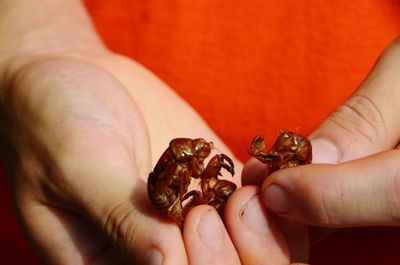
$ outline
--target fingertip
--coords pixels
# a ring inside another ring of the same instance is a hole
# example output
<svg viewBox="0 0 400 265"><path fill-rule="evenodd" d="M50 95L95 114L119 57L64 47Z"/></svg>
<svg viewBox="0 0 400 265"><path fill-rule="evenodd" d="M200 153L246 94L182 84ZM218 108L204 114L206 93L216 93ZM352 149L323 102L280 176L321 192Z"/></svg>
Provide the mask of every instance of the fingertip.
<svg viewBox="0 0 400 265"><path fill-rule="evenodd" d="M242 171L241 180L242 178L242 184L243 186L248 185L260 185L270 172L268 167L264 164L254 158L250 158L246 163Z"/></svg>
<svg viewBox="0 0 400 265"><path fill-rule="evenodd" d="M159 250L155 248L151 248L147 253L144 258L143 263L145 265L163 265L164 261L164 255Z"/></svg>
<svg viewBox="0 0 400 265"><path fill-rule="evenodd" d="M283 169L272 172L268 177L269 178L264 179L260 186L261 186L261 193L264 193L266 189L270 186L274 184L276 184L280 185L284 187L289 187L293 184L294 180L298 179L303 175L304 175L303 169L309 165L305 166L301 166Z"/></svg>
<svg viewBox="0 0 400 265"><path fill-rule="evenodd" d="M346 168L346 164L333 165L323 164L313 164L311 165L301 166L294 168L289 168L275 172L263 183L261 191L263 202L269 210L280 216L293 220L317 226L330 227L334 226L341 217L337 214L342 204L338 204L348 195L345 195L353 185L350 176L350 171Z"/></svg>
<svg viewBox="0 0 400 265"><path fill-rule="evenodd" d="M309 241L308 237L307 226L296 222L300 211L300 216L304 208L300 206L304 203L304 197L311 198L309 190L309 183L305 177L308 172L303 172L305 167L298 167L294 168L289 168L275 172L263 183L261 191L261 196L263 204L272 212L283 217L277 217L277 221L284 235L290 251L291 257L291 261L308 261L308 256ZM300 183L304 180L306 184Z"/></svg>
<svg viewBox="0 0 400 265"><path fill-rule="evenodd" d="M321 167L325 168L328 165L308 165L292 168L288 168L272 173L269 178L264 181L261 188L261 197L264 204L270 211L278 215L297 220L299 217L298 215L302 216L308 213L301 213L307 209L307 205L311 204L314 205L315 203L316 196L320 190L320 182L326 180L320 170Z"/></svg>
<svg viewBox="0 0 400 265"><path fill-rule="evenodd" d="M122 248L128 251L128 256L135 261L139 261L140 264L159 265L173 265L178 264L187 265L188 263L187 256L180 228L174 223L165 221L160 219L147 219L140 222L137 222L135 226L131 228L132 232L128 236L124 242L119 242L126 245Z"/></svg>
<svg viewBox="0 0 400 265"><path fill-rule="evenodd" d="M255 196L260 193L260 189L258 186L254 185L247 185L242 187L232 194L225 206L225 215L226 223L228 223L237 212L239 212L244 203L245 202L250 198Z"/></svg>
<svg viewBox="0 0 400 265"><path fill-rule="evenodd" d="M327 139L320 136L318 138L314 138L310 139L312 147L312 163L317 164L337 164L342 159L341 156L342 156L339 148L337 144L336 144L332 141Z"/></svg>
<svg viewBox="0 0 400 265"><path fill-rule="evenodd" d="M260 188L256 186L244 186L234 193L228 202L225 210L226 224L230 235L237 249L241 259L246 264L288 264L290 260L288 248L276 222L274 216L267 212L263 204L259 195Z"/></svg>
<svg viewBox="0 0 400 265"><path fill-rule="evenodd" d="M202 264L213 264L217 265L221 264L240 264L239 258L226 230L222 221L217 212L214 208L207 205L201 205L192 209L188 214L185 219L183 234L185 244L188 254L189 264L193 265Z"/></svg>
<svg viewBox="0 0 400 265"><path fill-rule="evenodd" d="M265 204L270 210L278 214L283 214L288 213L291 208L292 200L298 200L309 195L313 190L317 190L321 181L325 179L323 175L326 175L326 167L330 167L330 165L322 164L310 165L301 166L279 170L271 174L269 178L264 181L261 188L261 193ZM289 200L288 202L284 202L283 200ZM313 186L316 189L312 189Z"/></svg>
<svg viewBox="0 0 400 265"><path fill-rule="evenodd" d="M201 242L206 246L212 248L219 248L223 239L222 222L218 214L215 209L210 206L206 205L201 205L196 207L190 211L186 218L184 226L184 238L190 240L200 239Z"/></svg>
<svg viewBox="0 0 400 265"><path fill-rule="evenodd" d="M154 261L158 262L163 261L160 263L145 263L143 264L160 265L170 265L181 264L185 265L189 263L188 262L185 248L184 243L182 239L182 232L176 224L170 223L170 224L163 223L159 227L155 227L152 230L150 238L151 238L150 242L152 242L149 246L147 251L145 254L145 262L146 258L150 261ZM143 238L141 241L139 238L139 242L145 242L146 238Z"/></svg>
<svg viewBox="0 0 400 265"><path fill-rule="evenodd" d="M143 182L138 180L135 186L126 194L121 192L119 196L126 199L119 203L118 196L110 197L103 196L104 214L99 213L96 217L103 223L104 231L113 242L127 255L129 259L140 264L169 265L173 265L178 264L187 265L188 263L186 252L180 228L168 218L155 211L148 200L146 189ZM107 197L109 202L105 203ZM113 201L112 205L109 201Z"/></svg>
<svg viewBox="0 0 400 265"><path fill-rule="evenodd" d="M260 194L260 187L253 185L248 185L242 187L232 194L225 206L224 216L225 222L228 228L234 227L235 221L236 223L241 216L242 211L243 213L243 208L246 202L247 202L252 198Z"/></svg>
<svg viewBox="0 0 400 265"><path fill-rule="evenodd" d="M288 196L287 193L284 188L283 188L279 185L274 183L274 184L269 185L266 189L263 190L262 197L264 204L272 211L277 214L285 214L290 213L291 204Z"/></svg>

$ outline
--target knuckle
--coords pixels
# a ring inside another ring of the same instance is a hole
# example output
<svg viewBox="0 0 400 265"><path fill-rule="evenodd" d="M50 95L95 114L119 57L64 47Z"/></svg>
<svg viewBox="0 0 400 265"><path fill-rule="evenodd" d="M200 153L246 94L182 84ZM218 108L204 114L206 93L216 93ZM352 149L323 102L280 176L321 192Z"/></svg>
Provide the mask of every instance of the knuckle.
<svg viewBox="0 0 400 265"><path fill-rule="evenodd" d="M138 260L141 257L132 257L132 253L131 249L134 243L137 242L138 234L138 228L140 225L142 217L138 210L132 206L131 202L127 201L122 201L118 203L111 207L106 216L103 229L112 241L125 256ZM140 253L140 250L135 252Z"/></svg>
<svg viewBox="0 0 400 265"><path fill-rule="evenodd" d="M385 137L386 131L383 116L380 110L371 97L361 94L357 94L340 106L331 114L330 121L333 125L333 126L342 131L349 136L352 142L355 143L365 144L365 142L375 145L380 143Z"/></svg>

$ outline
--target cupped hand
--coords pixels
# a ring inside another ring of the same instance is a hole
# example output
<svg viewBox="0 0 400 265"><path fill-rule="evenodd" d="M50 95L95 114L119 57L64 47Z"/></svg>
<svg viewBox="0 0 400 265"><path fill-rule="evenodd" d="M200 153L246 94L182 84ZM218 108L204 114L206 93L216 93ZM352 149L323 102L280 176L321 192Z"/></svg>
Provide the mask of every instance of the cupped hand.
<svg viewBox="0 0 400 265"><path fill-rule="evenodd" d="M195 207L188 215L182 233L176 225L154 212L147 199L145 179L171 139L177 137L204 138L215 143L219 150L233 158L230 152L191 107L174 94L170 88L141 66L130 60L108 52L96 34L80 1L40 1L40 5L31 1L0 1L0 40L0 154L7 170L21 224L32 245L45 264L162 264L166 265L235 264L251 265L256 264L289 264L286 247L272 217L263 209L256 187L246 187L239 190L228 203L225 216L226 228L213 209L207 206ZM234 159L237 173L241 171L241 163Z"/></svg>
<svg viewBox="0 0 400 265"><path fill-rule="evenodd" d="M5 162L21 223L27 236L42 260L49 264L165 264L199 265L204 264L280 264L285 265L289 263L287 248L273 218L264 210L256 187L246 187L239 190L228 203L225 218L226 228L214 209L208 206L195 207L188 215L185 221L183 234L175 224L154 212L148 200L145 180L158 158L174 137L202 137L213 142L223 152L233 157L221 140L210 130L194 111L159 80L138 64L121 56L102 53L95 56L87 56L64 54L34 56L14 61L3 74L1 101L1 133L2 155ZM234 160L237 172L241 172L241 163ZM238 185L239 179L233 178Z"/></svg>
<svg viewBox="0 0 400 265"><path fill-rule="evenodd" d="M175 251L179 253L183 246L178 236L180 232L168 224L159 224L157 218L150 218L151 214L147 209L144 183L139 179L149 168L151 163L149 139L145 122L138 108L122 85L109 73L88 60L60 55L51 55L25 60L16 67L12 66L3 82L1 113L2 119L1 129L3 144L8 147L3 154L11 181L16 204L24 229L43 260L51 264L109 264L117 257L112 244L136 261L145 259L146 255L157 255L155 251L163 248L166 243L156 239L151 230L159 230L168 235L177 247ZM141 244L136 243L136 239L146 236L150 238Z"/></svg>
<svg viewBox="0 0 400 265"><path fill-rule="evenodd" d="M268 209L281 216L316 226L327 227L381 226L398 226L400 222L400 154L399 150L400 128L399 108L400 98L400 41L396 40L385 50L372 71L357 91L342 105L333 112L310 137L313 145L313 155L315 164L277 171L266 178L262 186L262 196ZM262 177L263 166L252 161L245 167L249 178L256 179Z"/></svg>
<svg viewBox="0 0 400 265"><path fill-rule="evenodd" d="M220 149L229 154L228 150L192 109L174 94L160 81L140 66L125 58L116 55L102 54L89 57L64 54L28 57L14 62L4 74L1 84L1 148L13 191L16 205L24 229L34 247L47 264L110 264L125 263L119 257L123 256L136 264L188 264L188 256L191 264L204 264L196 261L192 249L202 242L185 243L178 227L154 212L148 202L145 180L153 165L173 137L202 137L214 142ZM223 254L230 253L233 260L239 261L229 237L225 237L228 247ZM185 223L185 229L196 226L197 218ZM240 162L235 162L240 171ZM213 232L213 225L208 229Z"/></svg>

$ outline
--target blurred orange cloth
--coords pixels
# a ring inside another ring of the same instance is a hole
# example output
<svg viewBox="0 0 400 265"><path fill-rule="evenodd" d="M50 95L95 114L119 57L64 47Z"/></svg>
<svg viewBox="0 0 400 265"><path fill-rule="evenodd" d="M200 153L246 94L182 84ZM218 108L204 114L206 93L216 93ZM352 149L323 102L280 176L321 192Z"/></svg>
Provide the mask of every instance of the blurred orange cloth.
<svg viewBox="0 0 400 265"><path fill-rule="evenodd" d="M249 159L245 152L252 138L257 134L265 134L270 139L274 138L280 128L298 131L303 134L309 134L332 110L352 93L366 76L380 53L400 32L400 2L396 0L310 1L276 0L200 0L149 0L145 1L131 0L85 0L86 4L97 28L105 42L111 50L128 56L143 64L171 86L181 96L193 106L242 161ZM316 245L311 254L312 265L347 264L380 265L399 264L400 230L392 228L366 228L342 230L336 233L330 238ZM18 243L1 244L2 249L20 247L29 254L27 259L18 255L12 256L14 262L5 264L28 264L30 255L17 234ZM2 213L15 230L15 223L7 203ZM11 241L16 231L12 230L8 236Z"/></svg>

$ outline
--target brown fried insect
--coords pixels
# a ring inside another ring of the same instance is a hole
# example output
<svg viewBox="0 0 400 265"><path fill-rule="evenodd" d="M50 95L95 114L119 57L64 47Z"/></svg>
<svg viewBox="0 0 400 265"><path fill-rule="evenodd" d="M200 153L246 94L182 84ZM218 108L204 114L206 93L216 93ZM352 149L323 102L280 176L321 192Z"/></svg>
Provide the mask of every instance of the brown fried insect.
<svg viewBox="0 0 400 265"><path fill-rule="evenodd" d="M206 169L204 169L204 161L210 154L213 147L213 142L207 142L203 139L176 138L171 141L169 146L161 156L154 169L149 175L148 182L148 193L150 200L156 211L168 217L173 220L180 226L182 226L185 213L189 208L199 204L208 204L215 207L217 210L222 209L225 202L231 193L236 189L236 185L229 181L221 180L217 178L222 168L227 169L233 176L234 170L234 166L232 160L224 154L219 154L214 156L207 165ZM200 178L202 190L198 191L194 190L187 193L192 178ZM182 203L187 200L186 206Z"/></svg>
<svg viewBox="0 0 400 265"><path fill-rule="evenodd" d="M281 130L275 143L268 152L266 148L264 137L260 136L256 136L252 142L248 151L249 154L265 164L269 165L271 172L280 169L302 165L311 163L312 157L312 151L311 142L306 138L296 133L283 130Z"/></svg>
<svg viewBox="0 0 400 265"><path fill-rule="evenodd" d="M228 199L233 192L236 191L237 187L234 183L227 180L221 180L217 178L222 174L220 172L222 168L225 168L233 177L234 173L234 166L232 161L229 157L224 154L216 155L210 160L201 177L201 188L203 197L202 198L203 201L202 204L207 204L214 207L222 217L225 204Z"/></svg>

